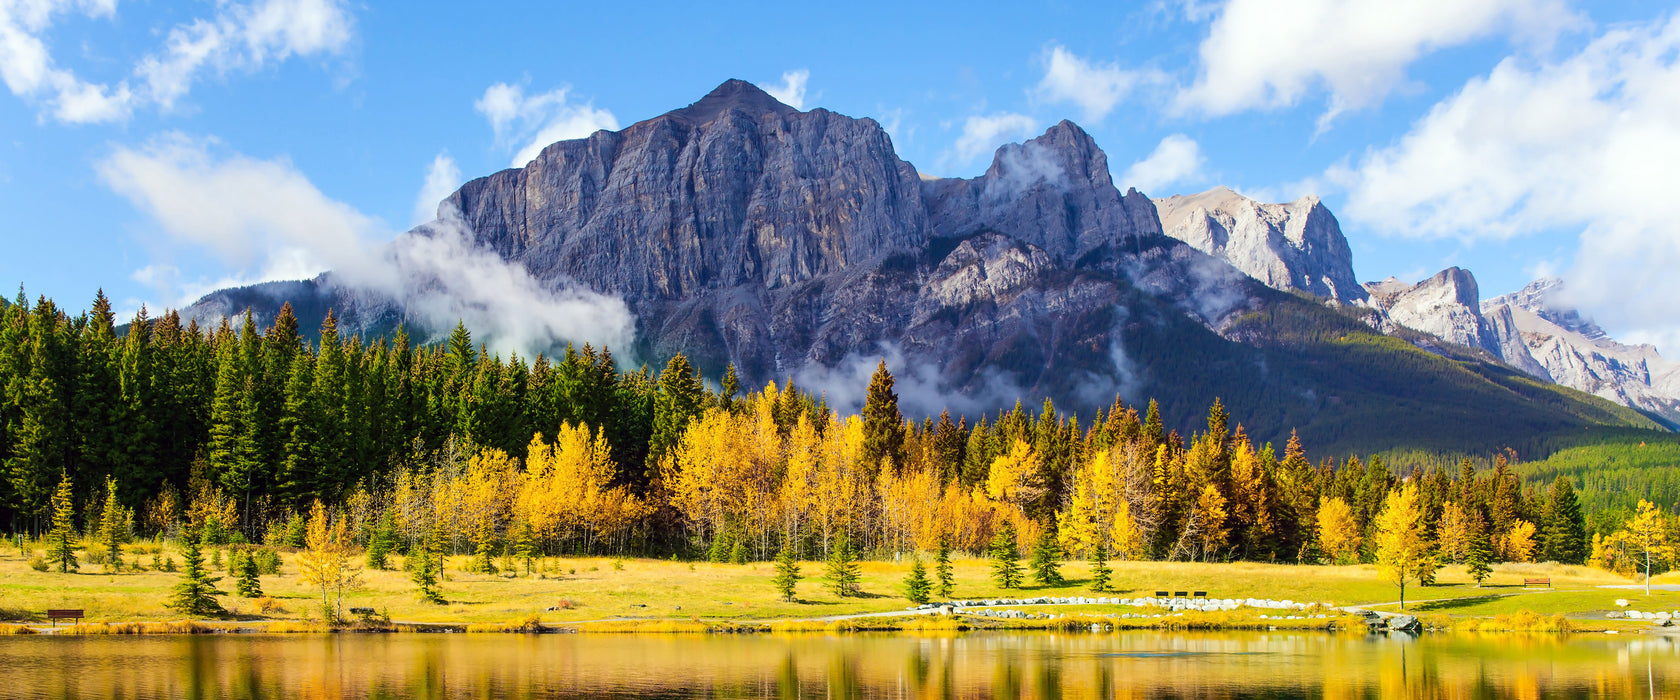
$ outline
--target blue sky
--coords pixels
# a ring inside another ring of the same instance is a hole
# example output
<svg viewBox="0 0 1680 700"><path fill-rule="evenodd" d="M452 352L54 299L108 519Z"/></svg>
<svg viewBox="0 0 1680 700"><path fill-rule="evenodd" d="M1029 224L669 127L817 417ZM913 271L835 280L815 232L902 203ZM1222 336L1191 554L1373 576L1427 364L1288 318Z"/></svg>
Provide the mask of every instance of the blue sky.
<svg viewBox="0 0 1680 700"><path fill-rule="evenodd" d="M1451 264L1473 270L1486 297L1514 290L1542 272L1565 276L1577 303L1619 335L1680 351L1680 187L1680 26L1670 3L1541 0L1422 0L1406 3L1305 0L1017 4L931 3L765 4L715 10L691 3L623 6L547 3L477 7L426 2L349 4L335 0L237 0L131 3L114 0L0 0L0 207L7 211L0 279L80 309L103 286L121 309L176 305L221 284L298 276L349 262L407 227L459 181L508 167L533 147L602 127L623 126L690 103L726 78L750 79L799 106L874 118L889 128L901 155L929 174L969 177L984 170L996 145L1029 137L1064 117L1083 125L1106 151L1117 182L1160 197L1226 185L1271 201L1317 193L1342 219L1360 279L1419 279Z"/></svg>

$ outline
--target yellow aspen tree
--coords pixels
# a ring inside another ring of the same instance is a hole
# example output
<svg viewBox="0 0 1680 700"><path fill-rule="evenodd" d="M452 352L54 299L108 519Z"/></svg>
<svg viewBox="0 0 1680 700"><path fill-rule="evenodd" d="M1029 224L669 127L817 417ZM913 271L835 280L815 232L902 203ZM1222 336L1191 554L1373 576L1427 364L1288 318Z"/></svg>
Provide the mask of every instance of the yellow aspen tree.
<svg viewBox="0 0 1680 700"><path fill-rule="evenodd" d="M308 586L320 587L323 615L330 625L343 619L343 596L346 591L358 588L360 584L360 569L353 565L350 555L351 537L348 524L343 518L333 518L321 501L315 500L306 527L305 550L299 553L297 560L301 582Z"/></svg>
<svg viewBox="0 0 1680 700"><path fill-rule="evenodd" d="M1225 524L1228 516L1226 499L1219 491L1215 484L1210 483L1204 486L1196 501L1196 516L1199 520L1199 531L1198 544L1204 561L1210 554L1227 545L1229 531Z"/></svg>
<svg viewBox="0 0 1680 700"><path fill-rule="evenodd" d="M1630 558L1635 567L1643 568L1645 574L1646 594L1649 595L1652 568L1670 561L1674 558L1674 549L1667 537L1668 528L1660 508L1642 498L1637 507L1635 515L1617 535L1632 549Z"/></svg>
<svg viewBox="0 0 1680 700"><path fill-rule="evenodd" d="M1531 561L1534 552L1537 546L1534 538L1536 531L1535 525L1527 521L1519 519L1513 522L1510 528L1502 538L1501 554L1506 561L1522 563Z"/></svg>
<svg viewBox="0 0 1680 700"><path fill-rule="evenodd" d="M1379 573L1387 580L1396 584L1400 593L1400 609L1404 611L1405 589L1408 581L1421 581L1433 558L1432 547L1423 526L1417 487L1411 483L1390 492L1383 509L1377 518L1374 539Z"/></svg>
<svg viewBox="0 0 1680 700"><path fill-rule="evenodd" d="M1468 554L1474 535L1472 522L1467 511L1454 502L1444 503L1437 530L1438 549L1442 556L1455 563L1462 563Z"/></svg>
<svg viewBox="0 0 1680 700"><path fill-rule="evenodd" d="M1334 563L1342 564L1351 563L1357 560L1358 552L1362 539L1357 522L1349 505L1339 497L1321 498L1318 512L1317 531L1319 546Z"/></svg>
<svg viewBox="0 0 1680 700"><path fill-rule="evenodd" d="M1110 557L1122 560L1133 560L1142 558L1144 553L1145 539L1136 520L1132 517L1130 503L1122 499L1118 504L1108 536Z"/></svg>
<svg viewBox="0 0 1680 700"><path fill-rule="evenodd" d="M1041 470L1041 458L1026 441L1017 438L1013 442L1009 451L995 459L991 464L986 484L987 494L994 500L1015 504L1028 503L1040 495L1043 490L1030 482Z"/></svg>

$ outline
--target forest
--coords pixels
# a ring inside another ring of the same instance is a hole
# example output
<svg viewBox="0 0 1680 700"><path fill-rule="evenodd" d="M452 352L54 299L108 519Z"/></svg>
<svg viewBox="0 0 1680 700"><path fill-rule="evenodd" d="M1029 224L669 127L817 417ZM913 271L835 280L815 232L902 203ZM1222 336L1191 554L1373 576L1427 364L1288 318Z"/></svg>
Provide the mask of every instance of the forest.
<svg viewBox="0 0 1680 700"><path fill-rule="evenodd" d="M1064 414L1049 403L980 416L908 418L901 413L886 363L877 368L860 414L843 415L790 382L742 389L731 370L712 387L678 354L658 370L620 368L608 348L568 348L557 358L490 354L459 324L446 342L416 345L401 328L390 338L341 337L329 312L315 344L304 339L288 305L266 329L248 315L206 329L172 311L152 319L143 308L121 331L102 292L89 310L72 316L44 297L31 303L22 295L0 310L0 517L16 534L70 528L105 537L174 537L187 525L210 541L301 545L310 512L325 513L359 546L383 551L425 547L491 557L584 554L744 561L773 559L785 546L812 559L843 545L871 556L949 548L984 554L1001 530L1017 534L1021 549L1052 547L1063 556L1204 561L1371 562L1379 516L1392 492L1413 494L1434 562L1557 561L1631 571L1634 544L1620 521L1588 518L1570 475L1526 486L1513 453L1491 455L1491 468L1477 469L1470 460L1394 474L1379 457L1310 460L1299 438L1280 447L1255 443L1217 400L1208 408L1205 428L1186 435L1163 429L1158 405L1114 405L1087 418ZM1677 524L1653 514L1665 535L1672 538Z"/></svg>

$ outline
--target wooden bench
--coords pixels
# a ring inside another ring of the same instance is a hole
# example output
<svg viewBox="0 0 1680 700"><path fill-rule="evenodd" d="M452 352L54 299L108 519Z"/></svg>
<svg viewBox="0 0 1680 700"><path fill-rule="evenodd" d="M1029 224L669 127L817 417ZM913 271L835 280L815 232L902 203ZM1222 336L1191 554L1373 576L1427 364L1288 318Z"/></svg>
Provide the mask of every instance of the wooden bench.
<svg viewBox="0 0 1680 700"><path fill-rule="evenodd" d="M1550 580L1549 578L1524 578L1524 587L1543 586L1549 588L1551 587Z"/></svg>
<svg viewBox="0 0 1680 700"><path fill-rule="evenodd" d="M1204 591L1195 591L1192 593L1192 597L1199 598L1206 598L1208 594Z"/></svg>
<svg viewBox="0 0 1680 700"><path fill-rule="evenodd" d="M1174 598L1183 598L1188 597L1189 593L1186 591L1176 591L1172 594Z"/></svg>
<svg viewBox="0 0 1680 700"><path fill-rule="evenodd" d="M74 619L80 622L84 616L84 610L78 609L49 609L47 612L47 617L54 627L56 627L56 622L61 619Z"/></svg>
<svg viewBox="0 0 1680 700"><path fill-rule="evenodd" d="M1165 598L1169 596L1169 591L1154 591L1154 597L1161 598Z"/></svg>

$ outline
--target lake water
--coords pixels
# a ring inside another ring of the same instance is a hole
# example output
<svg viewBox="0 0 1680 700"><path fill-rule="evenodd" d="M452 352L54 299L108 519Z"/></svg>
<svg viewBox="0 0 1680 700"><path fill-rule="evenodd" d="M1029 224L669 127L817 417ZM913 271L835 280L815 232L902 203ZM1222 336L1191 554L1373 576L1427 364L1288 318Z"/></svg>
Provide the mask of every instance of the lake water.
<svg viewBox="0 0 1680 700"><path fill-rule="evenodd" d="M1416 639L1321 633L1122 633L980 633L922 636L903 634L805 635L473 635L451 634L227 635L163 637L0 637L1 696L162 698L503 697L969 698L1000 697L1059 698L1209 696L1236 697L1680 697L1680 640L1632 635L1518 636L1425 635Z"/></svg>

